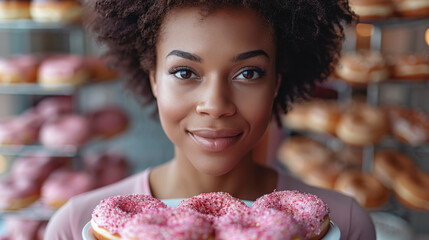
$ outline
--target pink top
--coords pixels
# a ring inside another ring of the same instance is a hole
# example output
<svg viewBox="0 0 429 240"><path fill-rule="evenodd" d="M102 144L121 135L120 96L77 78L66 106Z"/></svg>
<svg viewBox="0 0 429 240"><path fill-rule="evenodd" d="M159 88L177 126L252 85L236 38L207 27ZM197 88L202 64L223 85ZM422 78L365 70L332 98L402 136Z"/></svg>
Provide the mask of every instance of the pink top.
<svg viewBox="0 0 429 240"><path fill-rule="evenodd" d="M52 217L47 227L45 239L54 240L67 240L71 239L78 240L82 239L82 229L91 219L91 214L93 210L102 200L112 196L135 193L152 195L149 184L149 178L150 168L140 173L129 177L119 182L78 196L73 198ZM280 172L278 177L277 190L296 190L317 195L327 203L330 210L330 216L333 222L337 224L341 232L341 239L353 240L358 239L370 240L375 239L375 229L369 214L353 199L334 191L312 187L284 173Z"/></svg>

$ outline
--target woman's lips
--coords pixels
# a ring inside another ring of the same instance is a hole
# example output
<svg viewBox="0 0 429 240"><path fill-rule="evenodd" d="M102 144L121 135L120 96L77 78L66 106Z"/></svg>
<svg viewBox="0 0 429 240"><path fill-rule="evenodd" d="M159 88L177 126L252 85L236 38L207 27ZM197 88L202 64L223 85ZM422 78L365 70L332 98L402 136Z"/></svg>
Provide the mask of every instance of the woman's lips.
<svg viewBox="0 0 429 240"><path fill-rule="evenodd" d="M238 141L239 137L241 136L241 132L237 130L231 130L196 130L188 131L189 134L194 141L195 142L204 149L211 152L219 152L223 151L231 146Z"/></svg>

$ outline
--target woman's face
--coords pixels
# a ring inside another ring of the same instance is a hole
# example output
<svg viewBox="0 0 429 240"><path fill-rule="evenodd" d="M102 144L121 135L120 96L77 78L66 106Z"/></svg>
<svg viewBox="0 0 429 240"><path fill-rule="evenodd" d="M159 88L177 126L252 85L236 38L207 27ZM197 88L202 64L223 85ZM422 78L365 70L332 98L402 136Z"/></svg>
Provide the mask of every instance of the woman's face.
<svg viewBox="0 0 429 240"><path fill-rule="evenodd" d="M152 88L157 101L161 123L166 134L175 145L176 159L190 161L197 170L203 173L216 176L229 172L242 160L249 157L252 150L262 137L271 118L273 103L279 82L275 69L275 41L272 28L258 15L252 10L240 8L223 8L215 11L206 16L202 16L198 8L181 8L170 11L163 23L156 48L157 57L155 70L151 74Z"/></svg>

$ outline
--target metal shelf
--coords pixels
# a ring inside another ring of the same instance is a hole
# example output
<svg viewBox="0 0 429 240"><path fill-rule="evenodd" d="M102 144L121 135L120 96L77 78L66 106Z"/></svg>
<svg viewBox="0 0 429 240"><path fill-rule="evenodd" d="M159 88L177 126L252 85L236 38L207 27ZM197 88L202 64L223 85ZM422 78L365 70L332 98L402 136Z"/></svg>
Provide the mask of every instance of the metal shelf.
<svg viewBox="0 0 429 240"><path fill-rule="evenodd" d="M76 156L78 151L78 147L74 146L66 146L59 148L48 148L42 145L0 145L0 154L5 155L11 156L15 156L20 155L20 156L31 155L35 152L42 151L47 151L51 156L56 157L72 157Z"/></svg>
<svg viewBox="0 0 429 240"><path fill-rule="evenodd" d="M37 83L10 83L12 84L4 83L0 83L0 94L10 94L17 95L15 94L26 95L73 95L78 87L71 84L59 84L52 87L44 87Z"/></svg>
<svg viewBox="0 0 429 240"><path fill-rule="evenodd" d="M26 30L49 31L66 31L83 30L83 26L81 24L71 23L60 23L40 22L34 21L30 19L18 19L16 20L0 20L0 31L21 30Z"/></svg>
<svg viewBox="0 0 429 240"><path fill-rule="evenodd" d="M0 218L9 217L13 217L29 219L42 220L49 220L55 212L56 210L51 209L45 206L41 201L42 200L39 200L27 207L19 210L11 211L0 211Z"/></svg>

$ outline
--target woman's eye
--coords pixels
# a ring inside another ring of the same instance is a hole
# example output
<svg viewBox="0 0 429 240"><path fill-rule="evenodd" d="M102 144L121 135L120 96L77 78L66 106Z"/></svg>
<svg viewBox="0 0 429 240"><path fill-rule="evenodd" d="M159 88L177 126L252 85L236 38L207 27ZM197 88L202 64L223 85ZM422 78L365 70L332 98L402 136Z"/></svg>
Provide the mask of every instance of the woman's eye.
<svg viewBox="0 0 429 240"><path fill-rule="evenodd" d="M193 72L189 70L183 69L184 70L179 70L174 73L175 76L180 79L188 79L195 78L196 76Z"/></svg>
<svg viewBox="0 0 429 240"><path fill-rule="evenodd" d="M234 78L238 79L251 80L261 78L263 74L260 72L256 70L245 70L243 71Z"/></svg>

